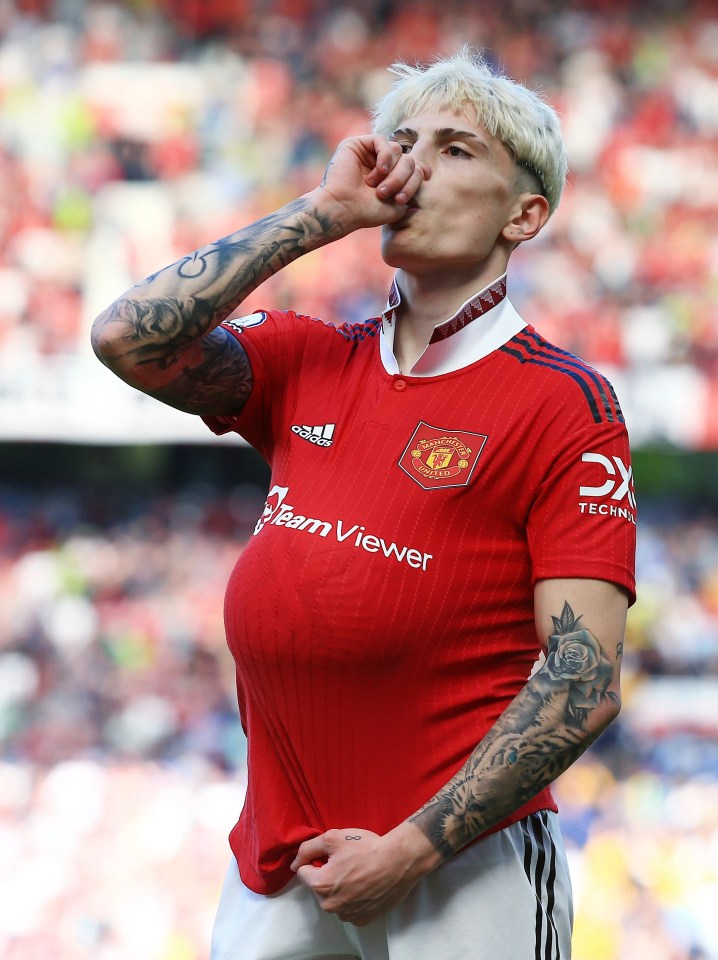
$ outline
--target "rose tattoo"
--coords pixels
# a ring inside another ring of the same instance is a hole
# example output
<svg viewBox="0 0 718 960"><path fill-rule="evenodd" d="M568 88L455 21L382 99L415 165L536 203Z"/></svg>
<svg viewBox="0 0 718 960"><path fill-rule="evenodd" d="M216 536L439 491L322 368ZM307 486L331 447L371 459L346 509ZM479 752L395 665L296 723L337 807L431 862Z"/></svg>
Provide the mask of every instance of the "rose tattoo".
<svg viewBox="0 0 718 960"><path fill-rule="evenodd" d="M546 668L553 679L566 681L569 685L567 719L579 728L583 728L589 710L595 707L608 696L606 692L613 674L611 663L605 658L597 641L591 633L580 625L581 617L576 618L570 606L565 602L560 618L552 617L555 633L549 637Z"/></svg>

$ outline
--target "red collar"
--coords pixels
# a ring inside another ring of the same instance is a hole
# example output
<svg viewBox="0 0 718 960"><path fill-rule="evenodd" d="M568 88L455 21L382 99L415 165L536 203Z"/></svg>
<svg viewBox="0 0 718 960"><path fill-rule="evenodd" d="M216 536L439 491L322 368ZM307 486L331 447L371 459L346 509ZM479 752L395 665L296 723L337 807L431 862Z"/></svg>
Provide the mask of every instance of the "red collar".
<svg viewBox="0 0 718 960"><path fill-rule="evenodd" d="M436 326L429 343L434 344L442 341L450 337L479 317L485 314L505 298L507 290L505 274L464 303L456 315ZM394 312L401 302L401 295L395 278L393 279L384 316L391 313L387 319L391 324L394 320Z"/></svg>

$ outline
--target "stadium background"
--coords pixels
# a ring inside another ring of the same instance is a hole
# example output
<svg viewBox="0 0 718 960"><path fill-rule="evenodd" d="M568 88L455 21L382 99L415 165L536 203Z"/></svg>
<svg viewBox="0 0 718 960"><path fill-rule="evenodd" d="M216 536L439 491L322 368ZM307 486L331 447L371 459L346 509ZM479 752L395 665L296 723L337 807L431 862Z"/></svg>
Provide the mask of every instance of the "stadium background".
<svg viewBox="0 0 718 960"><path fill-rule="evenodd" d="M525 0L424 3L388 0L137 0L121 4L79 0L0 0L0 901L0 954L8 960L196 960L205 957L214 908L229 854L225 837L242 801L244 752L221 621L223 583L261 508L268 474L256 455L232 440L215 441L196 421L135 394L104 370L88 349L92 317L130 283L202 243L231 231L314 186L336 141L366 127L366 106L387 84L387 62L423 59L469 40L517 78L541 88L561 112L573 170L562 207L544 234L516 257L511 297L542 333L601 367L619 390L633 439L640 514L638 563L639 601L630 614L625 670L625 705L620 720L557 785L577 896L575 960L716 960L718 953L718 262L718 10L716 3ZM376 262L376 236L367 232L316 253L274 278L247 305L291 306L332 319L357 320L376 313L386 294L388 271Z"/></svg>

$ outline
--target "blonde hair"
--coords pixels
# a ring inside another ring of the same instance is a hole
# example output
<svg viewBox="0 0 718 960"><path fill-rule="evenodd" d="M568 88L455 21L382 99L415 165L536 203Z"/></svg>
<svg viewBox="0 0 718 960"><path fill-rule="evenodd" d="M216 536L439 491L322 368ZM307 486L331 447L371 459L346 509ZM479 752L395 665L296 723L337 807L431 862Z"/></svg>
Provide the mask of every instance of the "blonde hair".
<svg viewBox="0 0 718 960"><path fill-rule="evenodd" d="M457 109L474 108L479 125L506 147L518 167L529 171L537 180L553 214L559 203L568 170L566 151L557 114L537 93L506 76L494 74L482 55L466 45L451 56L437 58L427 66L412 66L402 62L394 63L388 70L399 78L376 104L373 111L373 130L388 136L410 115L447 107Z"/></svg>

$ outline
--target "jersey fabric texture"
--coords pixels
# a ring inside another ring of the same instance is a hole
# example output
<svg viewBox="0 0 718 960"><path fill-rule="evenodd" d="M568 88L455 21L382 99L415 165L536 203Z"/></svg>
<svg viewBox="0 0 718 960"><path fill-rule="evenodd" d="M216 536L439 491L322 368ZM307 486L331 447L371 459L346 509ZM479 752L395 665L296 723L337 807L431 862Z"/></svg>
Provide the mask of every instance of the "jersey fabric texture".
<svg viewBox="0 0 718 960"><path fill-rule="evenodd" d="M480 359L439 375L405 376L386 368L379 344L394 319L390 313L365 323L337 326L291 312L269 311L225 324L249 355L254 380L249 402L239 417L206 418L215 433L237 431L268 460L272 473L266 507L229 580L225 602L226 637L236 663L239 710L248 741L248 786L243 811L229 838L244 884L261 894L277 892L293 877L289 866L300 843L331 828L360 827L384 834L417 810L454 775L528 678L541 652L534 622L533 584L544 578L596 578L615 582L634 593L635 513L627 435L621 412L609 383L588 365L547 342L528 325ZM541 809L557 810L548 788L494 829Z"/></svg>

